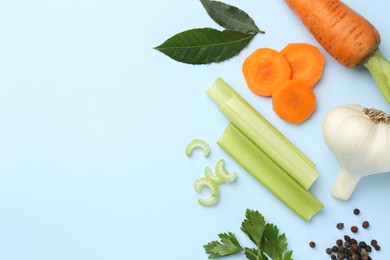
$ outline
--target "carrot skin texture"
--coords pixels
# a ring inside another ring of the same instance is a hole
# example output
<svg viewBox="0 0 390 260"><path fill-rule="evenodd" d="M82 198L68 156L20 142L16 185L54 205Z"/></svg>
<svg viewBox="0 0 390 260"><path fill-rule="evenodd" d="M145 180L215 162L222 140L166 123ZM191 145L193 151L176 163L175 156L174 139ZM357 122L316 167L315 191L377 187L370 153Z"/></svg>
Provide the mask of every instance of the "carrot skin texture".
<svg viewBox="0 0 390 260"><path fill-rule="evenodd" d="M363 64L369 56L373 54L377 49L381 40L380 35L376 28L366 19L341 1L337 0L284 0L287 4L298 17L324 49L342 65L350 68L354 68Z"/></svg>

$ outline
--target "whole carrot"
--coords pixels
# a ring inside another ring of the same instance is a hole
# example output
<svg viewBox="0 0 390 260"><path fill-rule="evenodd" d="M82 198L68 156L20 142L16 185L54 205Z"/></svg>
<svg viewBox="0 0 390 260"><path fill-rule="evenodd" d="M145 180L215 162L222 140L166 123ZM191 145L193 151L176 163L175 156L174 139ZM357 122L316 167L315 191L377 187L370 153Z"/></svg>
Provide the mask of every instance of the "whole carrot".
<svg viewBox="0 0 390 260"><path fill-rule="evenodd" d="M390 102L390 64L382 55L379 51L378 47L381 41L380 35L376 28L366 19L348 6L339 0L285 0L285 1L324 49L342 65L351 68L355 68L362 65L368 68L381 91L389 104Z"/></svg>

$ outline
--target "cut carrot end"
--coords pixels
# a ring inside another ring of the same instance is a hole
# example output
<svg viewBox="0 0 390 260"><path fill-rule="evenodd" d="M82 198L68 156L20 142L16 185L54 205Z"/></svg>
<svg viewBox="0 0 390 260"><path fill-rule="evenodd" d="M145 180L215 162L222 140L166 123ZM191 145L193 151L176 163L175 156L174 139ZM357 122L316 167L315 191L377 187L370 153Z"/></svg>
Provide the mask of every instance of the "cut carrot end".
<svg viewBox="0 0 390 260"><path fill-rule="evenodd" d="M283 82L291 78L291 69L289 64L283 54L275 50L268 48L261 48L258 49L246 58L243 64L242 69L245 79L250 90L256 94L262 96L271 96L276 88Z"/></svg>
<svg viewBox="0 0 390 260"><path fill-rule="evenodd" d="M296 80L292 79L287 81L280 86L273 94L272 99L273 109L281 119L294 124L299 124L305 121L312 115L315 110L316 106L316 97L310 86L306 83L300 80Z"/></svg>
<svg viewBox="0 0 390 260"><path fill-rule="evenodd" d="M304 43L291 43L282 48L281 52L285 57L290 65L292 72L291 78L301 80L307 83L311 88L315 85L322 76L322 72L324 67L325 59L318 47L310 44Z"/></svg>

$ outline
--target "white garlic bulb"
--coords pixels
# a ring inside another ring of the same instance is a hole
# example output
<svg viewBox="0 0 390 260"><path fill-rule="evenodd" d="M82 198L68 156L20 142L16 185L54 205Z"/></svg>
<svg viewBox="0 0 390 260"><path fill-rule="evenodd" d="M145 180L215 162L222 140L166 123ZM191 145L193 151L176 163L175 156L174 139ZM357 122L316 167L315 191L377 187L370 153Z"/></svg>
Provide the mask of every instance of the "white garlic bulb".
<svg viewBox="0 0 390 260"><path fill-rule="evenodd" d="M325 141L335 156L341 167L338 177L332 191L332 195L337 198L344 200L348 200L360 179L364 176L390 171L390 115L376 109L370 108L364 108L360 105L352 104L334 108L326 116L323 123L323 134Z"/></svg>

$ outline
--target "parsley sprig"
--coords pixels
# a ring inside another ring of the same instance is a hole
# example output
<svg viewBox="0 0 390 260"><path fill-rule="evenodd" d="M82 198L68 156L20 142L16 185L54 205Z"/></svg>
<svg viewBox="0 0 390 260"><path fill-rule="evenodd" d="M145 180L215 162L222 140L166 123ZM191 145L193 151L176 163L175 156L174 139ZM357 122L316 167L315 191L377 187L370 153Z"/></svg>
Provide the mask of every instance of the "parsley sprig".
<svg viewBox="0 0 390 260"><path fill-rule="evenodd" d="M241 229L250 239L254 243L255 247L251 248L247 247L242 247L238 241L234 233L229 232L227 233L222 233L217 236L221 239L218 241L212 241L205 245L204 248L207 254L209 254L209 259L215 259L234 254L243 252L248 260L292 260L292 250L287 250L287 239L285 234L279 234L279 230L276 225L266 222L263 216L257 211L247 209L246 212L244 221L242 222Z"/></svg>

